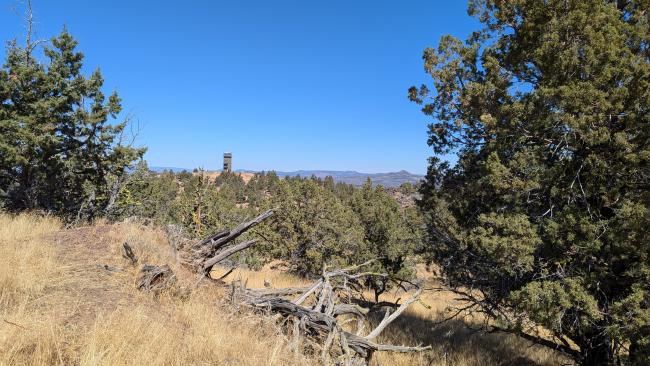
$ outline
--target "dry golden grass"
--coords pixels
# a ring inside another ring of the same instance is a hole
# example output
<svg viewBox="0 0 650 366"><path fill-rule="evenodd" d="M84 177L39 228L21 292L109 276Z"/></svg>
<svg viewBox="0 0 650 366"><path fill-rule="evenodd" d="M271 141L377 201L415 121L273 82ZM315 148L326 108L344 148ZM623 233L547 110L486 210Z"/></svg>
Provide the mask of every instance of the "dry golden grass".
<svg viewBox="0 0 650 366"><path fill-rule="evenodd" d="M131 222L63 230L57 219L28 215L12 216L0 215L0 290L0 365L142 365L292 365L317 364L318 357L303 355L292 347L288 339L271 320L236 312L221 300L225 295L211 287L202 287L185 296L168 294L157 297L141 293L133 287L138 268L129 266L121 256L121 244L126 241L133 247L141 263L170 264L178 275L180 287L191 287L196 279L176 265L162 231ZM383 333L381 343L433 345L433 351L417 354L377 354L372 363L378 365L458 365L462 366L519 365L555 365L566 361L553 352L512 336L470 332L471 320L459 320L436 325L455 300L451 292L424 292L422 299L431 309L416 303ZM262 288L266 280L275 288L308 285L307 281L268 266L259 271L237 269L227 280L242 279L249 287ZM385 294L382 300L395 300L405 294ZM227 269L218 268L216 276ZM422 276L431 275L420 270Z"/></svg>
<svg viewBox="0 0 650 366"><path fill-rule="evenodd" d="M461 305L451 291L425 291L421 298L427 307L417 303L413 304L404 314L388 327L378 341L385 343L407 345L432 345L433 349L427 352L411 354L379 353L373 358L373 364L402 366L411 365L454 366L527 365L535 365L539 366L567 364L568 360L548 348L533 345L529 342L512 335L482 333L471 330L478 327L480 319L469 318L439 323L449 315L449 307ZM272 265L268 265L259 271L237 269L227 279L239 279L247 283L249 288L262 288L266 280L275 288L301 286L307 286L311 282L281 271L271 269ZM439 287L433 278L433 274L422 268L418 268L418 277L427 278L427 287ZM395 301L400 298L405 299L409 295L399 291L382 295L382 300ZM225 273L228 268L219 268L215 270L215 276ZM375 314L375 321L379 321L383 314ZM366 299L372 299L373 295L367 292Z"/></svg>
<svg viewBox="0 0 650 366"><path fill-rule="evenodd" d="M24 214L14 217L0 214L0 257L3 263L0 267L0 311L5 310L8 306L23 302L32 300L44 291L48 284L38 279L44 275L59 281L63 273L54 259L54 248L45 244L43 239L45 235L59 230L61 226L59 222L52 218L37 218L31 215Z"/></svg>
<svg viewBox="0 0 650 366"><path fill-rule="evenodd" d="M118 250L123 241L129 241L142 261L154 264L170 263L167 245L159 231L130 223L111 226L96 226L62 231L60 223L52 219L26 215L14 217L0 214L0 256L3 260L0 275L0 365L255 365L309 364L310 360L290 347L289 343L270 320L236 314L220 302L220 294L210 288L202 288L185 297L165 295L156 297L138 292L133 285L137 269L129 267ZM179 286L189 286L190 279L179 275ZM115 271L106 270L104 264L121 270Z"/></svg>
<svg viewBox="0 0 650 366"><path fill-rule="evenodd" d="M449 306L461 305L455 299L455 295L449 291L423 292L421 299L430 309L418 303L413 304L404 314L388 327L378 341L386 343L414 345L412 344L431 345L433 350L424 353L416 354L396 354L382 353L377 355L376 360L381 365L444 365L475 366L498 365L553 365L566 364L567 360L548 348L537 346L514 335L482 333L472 329L478 329L480 319L467 317L440 323L449 316ZM392 302L404 294L389 294L383 298Z"/></svg>
<svg viewBox="0 0 650 366"><path fill-rule="evenodd" d="M260 271L253 271L242 268L238 268L231 273L226 279L227 281L236 280L241 280L249 288L264 288L265 281L271 284L272 288L279 288L292 287L307 286L313 283L313 281L305 280L279 270L273 269L274 265L273 263L263 267ZM213 278L218 278L227 272L228 268L220 267L216 267L211 274Z"/></svg>

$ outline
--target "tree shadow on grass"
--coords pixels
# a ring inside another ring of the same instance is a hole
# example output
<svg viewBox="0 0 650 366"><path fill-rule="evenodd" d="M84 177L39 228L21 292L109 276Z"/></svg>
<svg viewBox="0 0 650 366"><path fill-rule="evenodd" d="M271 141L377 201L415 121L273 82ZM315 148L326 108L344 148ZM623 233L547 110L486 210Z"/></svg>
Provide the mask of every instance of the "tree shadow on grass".
<svg viewBox="0 0 650 366"><path fill-rule="evenodd" d="M546 347L536 345L515 335L500 333L489 333L476 330L477 325L473 325L461 319L454 319L441 323L437 320L442 318L442 314L432 311L431 316L407 311L389 325L380 338L378 342L395 344L432 346L432 350L418 359L420 364L441 365L456 365L477 366L500 365L545 366L565 364L570 363L564 356ZM383 316L383 311L372 311L370 320L377 325ZM388 364L389 360L385 360L380 364Z"/></svg>

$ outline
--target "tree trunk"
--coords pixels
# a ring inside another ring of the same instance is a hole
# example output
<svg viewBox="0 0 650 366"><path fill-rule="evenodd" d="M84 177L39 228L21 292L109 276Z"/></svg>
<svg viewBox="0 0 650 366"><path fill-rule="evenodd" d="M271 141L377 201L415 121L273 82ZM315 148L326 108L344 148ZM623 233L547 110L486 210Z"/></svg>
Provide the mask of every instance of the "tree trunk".
<svg viewBox="0 0 650 366"><path fill-rule="evenodd" d="M650 336L650 327L644 331L643 329L634 337L631 340L629 348L629 358L631 365L637 366L646 365L650 364L650 348L647 344L643 345L642 338Z"/></svg>
<svg viewBox="0 0 650 366"><path fill-rule="evenodd" d="M615 366L615 356L611 340L607 337L600 335L588 338L585 346L581 348L581 353L582 359L580 362L581 366Z"/></svg>

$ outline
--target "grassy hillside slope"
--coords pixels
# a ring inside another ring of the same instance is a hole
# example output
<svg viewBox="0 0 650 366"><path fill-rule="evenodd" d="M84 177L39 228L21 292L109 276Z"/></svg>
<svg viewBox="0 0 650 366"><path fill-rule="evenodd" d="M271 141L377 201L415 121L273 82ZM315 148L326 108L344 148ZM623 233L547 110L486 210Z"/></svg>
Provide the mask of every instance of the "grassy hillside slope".
<svg viewBox="0 0 650 366"><path fill-rule="evenodd" d="M271 319L232 308L219 288L206 284L195 288L196 278L175 265L162 230L131 222L109 225L99 224L65 231L56 219L27 215L14 216L0 215L0 290L0 365L54 365L58 364L99 365L300 365L318 364L318 355L304 355ZM451 293L428 291L422 299L430 308L416 304L384 333L382 340L397 344L432 344L433 351L419 354L379 354L372 363L386 365L555 365L563 361L551 351L535 347L516 337L474 332L467 327L473 320L448 322L442 325L436 325L454 299ZM129 266L121 254L120 245L126 241L133 247L141 263L170 264L178 277L180 291L156 297L137 291L133 285L139 268ZM262 287L265 280L275 287L294 285L303 281L287 273L267 267L259 272L239 270L228 277L247 279L249 287ZM387 295L386 300L398 298L400 293ZM431 276L422 269L421 276Z"/></svg>
<svg viewBox="0 0 650 366"><path fill-rule="evenodd" d="M157 298L137 292L133 284L137 269L127 267L118 247L125 241L131 243L142 262L153 263L168 262L165 239L161 232L133 224L88 227L64 231L56 220L23 215L15 218L0 216L0 255L4 263L0 270L0 365L54 365L58 364L101 365L271 365L310 364L309 359L289 349L288 342L271 321L251 316L241 317L228 309L220 300L221 294L209 288L201 288L186 296L170 295ZM191 278L182 278L182 271L178 271L181 286L191 286ZM125 268L121 272L112 267Z"/></svg>

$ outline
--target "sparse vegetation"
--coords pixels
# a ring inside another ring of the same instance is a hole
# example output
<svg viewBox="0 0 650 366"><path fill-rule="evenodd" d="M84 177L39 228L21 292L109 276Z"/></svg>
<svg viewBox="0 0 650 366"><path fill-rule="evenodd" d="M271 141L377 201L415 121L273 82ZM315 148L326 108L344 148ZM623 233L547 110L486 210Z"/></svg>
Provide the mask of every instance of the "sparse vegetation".
<svg viewBox="0 0 650 366"><path fill-rule="evenodd" d="M220 174L213 179L200 170L193 174L151 173L143 162L131 176L118 197L112 219L123 219L132 215L150 219L160 225L181 224L186 233L198 239L232 226L266 209L276 208L278 213L270 222L256 229L255 233L263 242L260 246L240 255L241 262L255 269L273 260L283 260L293 273L306 277L320 275L324 265L342 266L360 263L370 259L381 259L371 270L390 274L390 278L368 282L367 285L376 290L377 298L394 284L396 279L407 280L413 275L415 249L421 248L424 223L416 207L403 207L382 187L373 187L370 181L360 188L326 179L292 177L282 180L273 173L257 173L246 183L235 173Z"/></svg>
<svg viewBox="0 0 650 366"><path fill-rule="evenodd" d="M158 365L217 364L283 365L312 363L308 358L290 349L289 344L272 321L256 317L241 317L222 303L220 294L208 289L199 289L184 298L167 295L156 298L138 293L133 284L138 268L131 268L121 256L120 245L128 240L142 261L154 263L166 260L170 254L163 232L134 223L124 223L112 226L99 225L63 231L58 220L30 215L11 216L0 215L0 253L7 260L0 270L0 364L7 365L117 365L150 364ZM183 286L189 286L194 278L180 278ZM105 264L120 269L115 271L104 269Z"/></svg>

